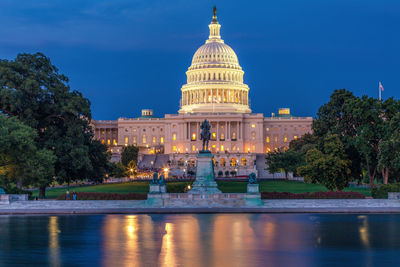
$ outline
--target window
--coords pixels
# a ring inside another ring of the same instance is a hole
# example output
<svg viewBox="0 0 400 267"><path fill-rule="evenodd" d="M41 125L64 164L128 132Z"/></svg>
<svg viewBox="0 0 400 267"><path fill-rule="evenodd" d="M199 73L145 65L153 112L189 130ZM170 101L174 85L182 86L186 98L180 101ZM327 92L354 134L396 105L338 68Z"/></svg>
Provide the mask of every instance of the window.
<svg viewBox="0 0 400 267"><path fill-rule="evenodd" d="M221 158L220 163L221 167L225 167L226 163L226 162L225 158Z"/></svg>
<svg viewBox="0 0 400 267"><path fill-rule="evenodd" d="M175 123L173 126L174 130L176 127Z"/></svg>
<svg viewBox="0 0 400 267"><path fill-rule="evenodd" d="M194 132L192 135L192 141L196 141L196 134Z"/></svg>
<svg viewBox="0 0 400 267"><path fill-rule="evenodd" d="M137 131L135 127L133 130L133 132L136 132Z"/></svg>
<svg viewBox="0 0 400 267"><path fill-rule="evenodd" d="M105 131L103 130L102 129L101 134L104 135Z"/></svg>
<svg viewBox="0 0 400 267"><path fill-rule="evenodd" d="M303 127L302 130L305 131L306 129L307 128Z"/></svg>
<svg viewBox="0 0 400 267"><path fill-rule="evenodd" d="M246 166L247 162L247 159L246 158L242 158L241 160L241 164L242 166Z"/></svg>
<svg viewBox="0 0 400 267"><path fill-rule="evenodd" d="M172 148L173 152L176 152L177 151L176 146L173 146Z"/></svg>
<svg viewBox="0 0 400 267"><path fill-rule="evenodd" d="M234 158L232 158L230 164L233 168L234 167L236 166L236 159Z"/></svg>
<svg viewBox="0 0 400 267"><path fill-rule="evenodd" d="M266 138L266 143L270 143L270 139L268 135Z"/></svg>
<svg viewBox="0 0 400 267"><path fill-rule="evenodd" d="M146 136L147 135L143 134L142 138L142 142L144 145L147 141Z"/></svg>
<svg viewBox="0 0 400 267"><path fill-rule="evenodd" d="M288 139L285 135L284 140L285 144L288 140Z"/></svg>
<svg viewBox="0 0 400 267"><path fill-rule="evenodd" d="M252 124L251 127L254 128L255 128L255 124Z"/></svg>
<svg viewBox="0 0 400 267"><path fill-rule="evenodd" d="M129 139L127 138L129 137L125 137L125 144L128 144Z"/></svg>
<svg viewBox="0 0 400 267"><path fill-rule="evenodd" d="M153 137L152 140L153 143L156 143L156 137Z"/></svg>
<svg viewBox="0 0 400 267"><path fill-rule="evenodd" d="M103 139L101 139L101 143L104 144L105 142L105 140Z"/></svg>
<svg viewBox="0 0 400 267"><path fill-rule="evenodd" d="M298 139L298 136L296 134L293 139L296 140Z"/></svg>
<svg viewBox="0 0 400 267"><path fill-rule="evenodd" d="M176 133L173 133L172 138L175 142L176 139Z"/></svg>
<svg viewBox="0 0 400 267"><path fill-rule="evenodd" d="M270 127L269 129L267 126L266 131L270 131Z"/></svg>
<svg viewBox="0 0 400 267"><path fill-rule="evenodd" d="M162 136L160 139L160 143L163 144L164 142L164 138Z"/></svg>
<svg viewBox="0 0 400 267"><path fill-rule="evenodd" d="M251 135L251 139L254 140L255 140L256 133L254 132L252 132Z"/></svg>
<svg viewBox="0 0 400 267"><path fill-rule="evenodd" d="M274 127L274 131L277 131L279 129L276 127Z"/></svg>
<svg viewBox="0 0 400 267"><path fill-rule="evenodd" d="M196 149L195 145L192 145L192 151L196 151Z"/></svg>
<svg viewBox="0 0 400 267"><path fill-rule="evenodd" d="M110 139L107 139L107 145L110 145L111 142Z"/></svg>
<svg viewBox="0 0 400 267"><path fill-rule="evenodd" d="M274 136L274 141L277 142L278 141L278 137L276 136Z"/></svg>
<svg viewBox="0 0 400 267"><path fill-rule="evenodd" d="M216 132L212 133L212 139L215 140L216 140L216 133L214 133Z"/></svg>
<svg viewBox="0 0 400 267"><path fill-rule="evenodd" d="M272 149L268 148L266 149L266 153L268 153L272 151L270 150Z"/></svg>
<svg viewBox="0 0 400 267"><path fill-rule="evenodd" d="M232 147L232 151L235 151L236 150L236 146L235 145Z"/></svg>
<svg viewBox="0 0 400 267"><path fill-rule="evenodd" d="M224 135L224 133L221 133L220 139L223 140L225 140Z"/></svg>
<svg viewBox="0 0 400 267"><path fill-rule="evenodd" d="M224 145L221 145L220 149L222 153L224 150Z"/></svg>
<svg viewBox="0 0 400 267"><path fill-rule="evenodd" d="M232 140L236 140L236 133L234 131L232 134Z"/></svg>
<svg viewBox="0 0 400 267"><path fill-rule="evenodd" d="M255 152L255 145L252 145L252 151Z"/></svg>

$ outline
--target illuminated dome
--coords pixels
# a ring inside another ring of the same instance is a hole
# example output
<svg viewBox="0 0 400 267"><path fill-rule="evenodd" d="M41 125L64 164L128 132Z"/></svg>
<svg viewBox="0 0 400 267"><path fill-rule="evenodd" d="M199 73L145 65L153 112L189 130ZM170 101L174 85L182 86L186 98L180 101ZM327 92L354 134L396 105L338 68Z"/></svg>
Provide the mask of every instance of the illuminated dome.
<svg viewBox="0 0 400 267"><path fill-rule="evenodd" d="M243 77L244 73L240 67L237 55L231 47L224 43L220 35L220 25L217 20L216 13L216 8L214 8L213 18L209 26L210 32L209 39L194 54L191 65L186 73L187 77L187 84L183 85L181 91L182 91L181 106L179 113L218 112L251 113L248 97L249 87L243 83Z"/></svg>

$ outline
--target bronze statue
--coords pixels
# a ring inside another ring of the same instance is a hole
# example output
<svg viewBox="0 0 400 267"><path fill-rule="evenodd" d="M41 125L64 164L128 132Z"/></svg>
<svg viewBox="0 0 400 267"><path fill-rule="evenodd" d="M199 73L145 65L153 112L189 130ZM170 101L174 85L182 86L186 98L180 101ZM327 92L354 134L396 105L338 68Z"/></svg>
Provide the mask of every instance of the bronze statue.
<svg viewBox="0 0 400 267"><path fill-rule="evenodd" d="M206 120L204 120L201 125L200 128L201 130L200 139L203 140L202 151L208 151L208 146L211 135L210 133L210 129L211 127L208 121Z"/></svg>
<svg viewBox="0 0 400 267"><path fill-rule="evenodd" d="M256 175L253 171L249 176L249 178L248 183L251 184L255 184L259 183L257 181Z"/></svg>
<svg viewBox="0 0 400 267"><path fill-rule="evenodd" d="M213 16L216 17L217 9L215 5L213 8Z"/></svg>
<svg viewBox="0 0 400 267"><path fill-rule="evenodd" d="M158 173L156 172L153 173L153 178L151 182L152 185L157 185L158 183Z"/></svg>
<svg viewBox="0 0 400 267"><path fill-rule="evenodd" d="M158 184L161 185L165 185L165 180L164 175L160 175L159 177Z"/></svg>

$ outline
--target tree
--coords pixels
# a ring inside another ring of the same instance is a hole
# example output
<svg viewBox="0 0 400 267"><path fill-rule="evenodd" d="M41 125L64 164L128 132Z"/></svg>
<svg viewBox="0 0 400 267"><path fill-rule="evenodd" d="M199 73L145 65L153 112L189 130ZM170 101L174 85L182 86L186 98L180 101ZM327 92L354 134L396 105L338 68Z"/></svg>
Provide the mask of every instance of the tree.
<svg viewBox="0 0 400 267"><path fill-rule="evenodd" d="M311 149L316 147L319 141L317 136L311 133L307 133L297 139L292 140L289 144L289 150L295 152L297 152L303 155L305 155L307 151Z"/></svg>
<svg viewBox="0 0 400 267"><path fill-rule="evenodd" d="M384 121L384 133L383 140L379 143L378 162L378 168L382 171L383 183L387 184L389 180L389 174L399 172L400 168L400 112L397 112L397 114L390 118Z"/></svg>
<svg viewBox="0 0 400 267"><path fill-rule="evenodd" d="M101 183L106 175L111 174L113 170L113 166L110 160L111 156L108 151L107 146L103 144L97 140L92 140L89 146L89 156L91 164L91 168L86 175L89 180L97 183Z"/></svg>
<svg viewBox="0 0 400 267"><path fill-rule="evenodd" d="M378 157L380 144L384 135L384 113L380 101L374 98L363 96L363 97L352 101L351 104L354 116L358 122L358 125L356 129L356 135L354 138L354 143L360 154L362 161L362 163L367 171L371 186L373 186L378 169Z"/></svg>
<svg viewBox="0 0 400 267"><path fill-rule="evenodd" d="M314 148L310 150L306 153L306 165L299 167L298 170L299 174L303 176L306 182L311 183L319 183L325 185L330 190L341 190L347 186L351 178L351 169L350 171L351 162L347 157L345 153L344 146L337 135L329 135L323 139L323 149L321 150Z"/></svg>
<svg viewBox="0 0 400 267"><path fill-rule="evenodd" d="M123 148L121 155L121 161L124 166L128 166L129 162L133 161L136 162L137 162L139 148L133 145L128 145Z"/></svg>
<svg viewBox="0 0 400 267"><path fill-rule="evenodd" d="M90 123L91 117L90 102L77 91L71 91L69 86L67 77L59 73L57 68L51 64L50 59L40 53L34 54L19 54L14 61L0 60L0 111L10 117L15 117L35 130L37 134L37 148L52 150L57 159L54 164L55 176L59 182L68 182L84 178L94 170L92 164L97 165L91 160L97 158L90 156L93 135Z"/></svg>
<svg viewBox="0 0 400 267"><path fill-rule="evenodd" d="M120 162L118 162L113 164L112 176L117 178L126 177L126 167Z"/></svg>
<svg viewBox="0 0 400 267"><path fill-rule="evenodd" d="M282 170L284 171L286 180L288 177L288 173L290 172L294 172L294 174L302 161L302 157L300 153L293 151L289 151L291 150L285 151L280 150L278 151L272 152L267 154L266 158L268 166L267 168L270 173L276 173L281 171Z"/></svg>
<svg viewBox="0 0 400 267"><path fill-rule="evenodd" d="M21 189L23 185L31 185L39 187L39 197L45 197L44 189L53 181L55 156L51 150L37 148L35 140L37 137L35 130L19 121L15 118L9 118L0 114L0 175L8 179L2 182L3 185L9 185L9 182L14 183Z"/></svg>
<svg viewBox="0 0 400 267"><path fill-rule="evenodd" d="M317 116L313 121L312 130L313 128L313 134L318 137L319 140L323 140L327 135L333 134L337 134L344 146L346 155L351 162L351 176L356 180L361 180L362 178L361 157L355 143L355 138L357 135L357 129L360 124L360 122L354 114L354 102L359 100L359 98L355 96L351 92L344 89L334 90L329 102L321 106L318 111Z"/></svg>

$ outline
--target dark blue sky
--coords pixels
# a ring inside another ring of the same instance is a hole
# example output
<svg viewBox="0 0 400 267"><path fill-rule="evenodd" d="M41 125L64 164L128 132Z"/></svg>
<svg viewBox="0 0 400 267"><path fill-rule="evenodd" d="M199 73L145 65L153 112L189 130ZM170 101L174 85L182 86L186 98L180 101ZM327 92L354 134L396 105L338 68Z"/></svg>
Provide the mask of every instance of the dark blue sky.
<svg viewBox="0 0 400 267"><path fill-rule="evenodd" d="M211 20L213 4L217 5L222 38L234 49L245 72L244 80L250 87L251 109L269 116L280 107L290 107L296 116L314 116L319 106L326 102L334 89L346 88L358 95L378 96L378 80L382 81L385 88L384 97L393 96L400 97L400 0L323 0L239 1L139 0L131 1L115 0L111 1L53 0L0 0L0 58L13 59L20 52L44 52L61 71L69 77L71 87L82 92L91 102L94 119L112 119L138 116L141 108L153 108L158 115L177 113L181 86L186 80L185 73L197 48L202 45L208 36L208 25Z"/></svg>

